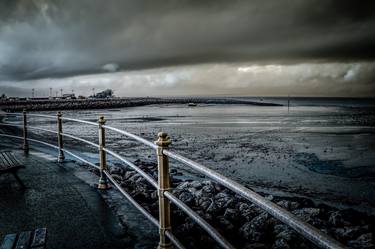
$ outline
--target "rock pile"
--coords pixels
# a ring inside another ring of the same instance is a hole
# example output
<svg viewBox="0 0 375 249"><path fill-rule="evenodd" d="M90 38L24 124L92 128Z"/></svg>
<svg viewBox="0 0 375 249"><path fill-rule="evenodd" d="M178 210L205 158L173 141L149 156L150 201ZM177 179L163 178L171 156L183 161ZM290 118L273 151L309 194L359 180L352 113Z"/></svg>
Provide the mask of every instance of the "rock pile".
<svg viewBox="0 0 375 249"><path fill-rule="evenodd" d="M283 224L253 204L216 183L209 180L200 181L196 180L183 181L178 179L179 172L171 169L173 194L190 207L213 226L233 244L238 248L248 249L253 248L259 249L264 248L280 249L299 248L316 248L316 247L287 226ZM279 197L268 195L267 198L324 232L351 248L375 248L373 241L375 218L351 209L341 210L322 204L316 205L311 200L304 198ZM139 202L144 207L157 218L158 212L157 191L150 185L137 173L130 169L116 165L109 168L113 178ZM205 232L181 211L176 207L172 206L173 233L189 248L219 248ZM157 180L157 167L155 163L138 160L134 163Z"/></svg>

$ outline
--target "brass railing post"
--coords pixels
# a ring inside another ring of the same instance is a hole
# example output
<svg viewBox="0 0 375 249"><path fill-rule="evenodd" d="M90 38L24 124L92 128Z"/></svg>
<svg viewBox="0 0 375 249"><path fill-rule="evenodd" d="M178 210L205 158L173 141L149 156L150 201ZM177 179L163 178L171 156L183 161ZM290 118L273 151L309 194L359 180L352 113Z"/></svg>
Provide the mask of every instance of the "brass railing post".
<svg viewBox="0 0 375 249"><path fill-rule="evenodd" d="M99 149L100 169L100 176L98 185L98 189L100 189L104 190L109 188L109 184L106 176L104 173L105 170L107 170L106 157L106 152L104 151L105 143L105 130L103 127L104 124L105 126L105 120L103 116L100 116L99 121Z"/></svg>
<svg viewBox="0 0 375 249"><path fill-rule="evenodd" d="M27 130L27 113L25 108L23 111L23 149L25 153L28 153L29 149L28 138L27 140L28 135Z"/></svg>
<svg viewBox="0 0 375 249"><path fill-rule="evenodd" d="M167 134L161 131L158 135L158 139L154 144L158 145L157 151L158 169L158 185L159 207L159 229L160 239L158 247L160 249L169 249L173 248L170 240L166 236L165 232L171 229L170 208L170 203L168 199L164 195L164 191L170 190L170 181L169 168L168 157L163 154L163 149L169 146L171 142Z"/></svg>
<svg viewBox="0 0 375 249"><path fill-rule="evenodd" d="M58 162L63 162L65 159L63 148L63 144L62 127L62 114L61 112L57 112L57 133L58 143L59 151L58 158Z"/></svg>

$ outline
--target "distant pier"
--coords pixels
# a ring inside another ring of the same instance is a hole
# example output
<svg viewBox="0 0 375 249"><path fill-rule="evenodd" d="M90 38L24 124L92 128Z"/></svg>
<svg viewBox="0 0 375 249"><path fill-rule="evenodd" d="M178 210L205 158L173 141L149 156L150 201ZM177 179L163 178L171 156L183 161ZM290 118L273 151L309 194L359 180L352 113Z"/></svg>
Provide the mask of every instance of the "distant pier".
<svg viewBox="0 0 375 249"><path fill-rule="evenodd" d="M197 97L166 98L157 98L147 97L145 98L120 98L98 99L57 99L35 100L36 99L28 100L4 100L0 101L0 109L1 109L7 112L19 112L26 108L29 111L65 110L82 109L95 109L116 108L140 106L159 104L184 104L188 105L189 103L202 104L236 104L262 106L283 106L275 103L258 102L232 98L219 98Z"/></svg>

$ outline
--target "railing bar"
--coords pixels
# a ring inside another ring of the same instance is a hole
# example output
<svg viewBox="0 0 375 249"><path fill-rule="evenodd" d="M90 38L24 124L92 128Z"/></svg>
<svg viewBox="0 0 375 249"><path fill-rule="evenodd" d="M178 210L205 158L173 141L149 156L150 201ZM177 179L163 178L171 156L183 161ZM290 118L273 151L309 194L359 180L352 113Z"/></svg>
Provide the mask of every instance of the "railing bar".
<svg viewBox="0 0 375 249"><path fill-rule="evenodd" d="M147 180L150 184L156 188L158 188L157 182L154 179L141 169L135 165L118 154L111 150L106 148L103 148L104 150L105 151L123 162L129 166L137 172Z"/></svg>
<svg viewBox="0 0 375 249"><path fill-rule="evenodd" d="M116 132L117 132L126 136L132 138L137 141L142 143L154 149L158 148L157 147L156 145L149 141L143 138L133 134L110 126L105 125L102 127ZM96 126L98 126L98 124L94 122L76 119L63 117L60 119L64 120L71 121L88 124ZM30 116L37 116L42 117L55 118L55 116L46 115L38 114L27 114ZM20 115L17 113L11 113L13 114Z"/></svg>
<svg viewBox="0 0 375 249"><path fill-rule="evenodd" d="M182 249L186 249L182 244L176 237L177 236L172 235L174 234L168 230L165 233L166 235L177 248Z"/></svg>
<svg viewBox="0 0 375 249"><path fill-rule="evenodd" d="M93 146L94 147L99 148L99 145L85 139L78 137L75 136L70 134L65 133L61 133L61 135L77 140L81 141L82 142L86 143Z"/></svg>
<svg viewBox="0 0 375 249"><path fill-rule="evenodd" d="M88 124L96 126L98 126L98 124L94 122L83 120L71 118L63 117L60 119L64 120L77 122L82 123ZM40 114L35 114L29 113L26 115L36 117L42 117L54 119L56 118L56 116ZM24 114L22 113L5 113L2 115L6 116L7 115L11 115L20 116Z"/></svg>
<svg viewBox="0 0 375 249"><path fill-rule="evenodd" d="M38 117L42 117L54 119L56 118L56 116L41 114L37 114L27 113L28 116ZM19 114L17 113L16 113L17 115ZM14 114L13 112L12 114Z"/></svg>
<svg viewBox="0 0 375 249"><path fill-rule="evenodd" d="M52 130L41 128L31 126L27 126L28 129L35 130L45 131L47 132L54 133L56 134L57 132ZM23 125L19 124L12 124L4 123L0 123L0 126L4 126L19 127L23 127Z"/></svg>
<svg viewBox="0 0 375 249"><path fill-rule="evenodd" d="M342 244L330 237L311 225L303 221L299 218L256 193L234 181L202 165L180 155L168 150L163 150L164 154L172 158L189 166L199 172L205 175L252 202L262 209L266 211L279 220L288 225L318 246L322 248L335 249L339 249L346 248Z"/></svg>
<svg viewBox="0 0 375 249"><path fill-rule="evenodd" d="M43 144L49 146L53 148L58 149L58 147L54 145L44 142L39 140L33 139L28 138L28 140L34 142ZM0 133L0 136L13 138L22 139L24 138L20 136L17 136L5 134Z"/></svg>
<svg viewBox="0 0 375 249"><path fill-rule="evenodd" d="M80 160L85 163L93 167L98 168L100 168L99 167L92 163L84 159L69 151L65 149L63 149L64 151L65 152ZM28 139L29 141L38 143L54 148L58 150L59 148L59 147L42 141L34 139ZM0 136L15 138L19 139L23 139L23 137L11 135L5 134L0 133Z"/></svg>
<svg viewBox="0 0 375 249"><path fill-rule="evenodd" d="M23 127L23 125L19 124L14 124L4 123L0 123L0 126L4 126L19 127Z"/></svg>
<svg viewBox="0 0 375 249"><path fill-rule="evenodd" d="M28 129L34 130L38 130L52 133L57 134L57 132L52 130L41 128L31 126L27 126Z"/></svg>
<svg viewBox="0 0 375 249"><path fill-rule="evenodd" d="M75 154L65 149L61 149L66 153L69 154L74 157L78 159L84 163L85 163L97 169L100 169L100 167L90 162Z"/></svg>
<svg viewBox="0 0 375 249"><path fill-rule="evenodd" d="M103 127L107 129L111 130L124 135L142 143L154 149L157 149L157 145L143 138L128 132L110 126L104 125Z"/></svg>
<svg viewBox="0 0 375 249"><path fill-rule="evenodd" d="M112 177L110 173L106 171L104 171L104 172L107 177L112 183L131 203L134 206L148 219L156 226L158 227L159 225L158 221L149 213L137 202L116 182Z"/></svg>
<svg viewBox="0 0 375 249"><path fill-rule="evenodd" d="M34 114L28 113L27 115L29 116L40 117L53 118L54 120L55 116L40 114ZM16 113L1 113L0 116L9 116L7 115L11 116L13 115L16 116L22 116L23 114L24 113L20 113L14 112Z"/></svg>
<svg viewBox="0 0 375 249"><path fill-rule="evenodd" d="M80 123L83 123L95 126L98 126L98 123L84 120L77 119L71 118L62 117L61 119L63 120L72 121Z"/></svg>
<svg viewBox="0 0 375 249"><path fill-rule="evenodd" d="M189 207L184 203L172 194L172 193L166 191L165 190L164 195L166 197L183 211L197 223L217 242L219 243L222 248L229 249L234 249L236 248L232 245L220 234L208 223Z"/></svg>

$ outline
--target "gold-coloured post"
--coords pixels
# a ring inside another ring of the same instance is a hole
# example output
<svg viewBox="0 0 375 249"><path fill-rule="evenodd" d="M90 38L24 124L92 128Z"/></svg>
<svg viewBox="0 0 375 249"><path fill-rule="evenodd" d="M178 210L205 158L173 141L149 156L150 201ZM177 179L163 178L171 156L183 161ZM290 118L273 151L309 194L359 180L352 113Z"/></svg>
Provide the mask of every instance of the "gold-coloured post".
<svg viewBox="0 0 375 249"><path fill-rule="evenodd" d="M104 190L109 188L110 187L106 176L104 173L105 170L107 170L106 157L106 152L104 151L105 143L105 130L103 127L104 124L105 126L105 120L103 116L102 115L99 119L99 149L100 169L100 176L98 185L98 189Z"/></svg>
<svg viewBox="0 0 375 249"><path fill-rule="evenodd" d="M59 149L58 162L63 162L65 159L63 148L63 144L62 129L62 118L61 120L62 115L61 112L57 112L57 131L58 145Z"/></svg>
<svg viewBox="0 0 375 249"><path fill-rule="evenodd" d="M159 207L159 229L160 239L158 249L169 249L173 248L172 244L168 237L166 237L165 232L171 229L170 208L170 203L168 199L164 195L164 191L170 190L170 183L169 166L168 157L163 154L163 149L168 147L171 142L167 134L161 131L158 135L158 140L154 143L158 146L157 150L158 166L158 185Z"/></svg>
<svg viewBox="0 0 375 249"><path fill-rule="evenodd" d="M27 136L28 136L27 133L27 113L25 108L23 111L23 139L24 137L23 145L23 149L25 153L28 153L29 149L29 146Z"/></svg>

